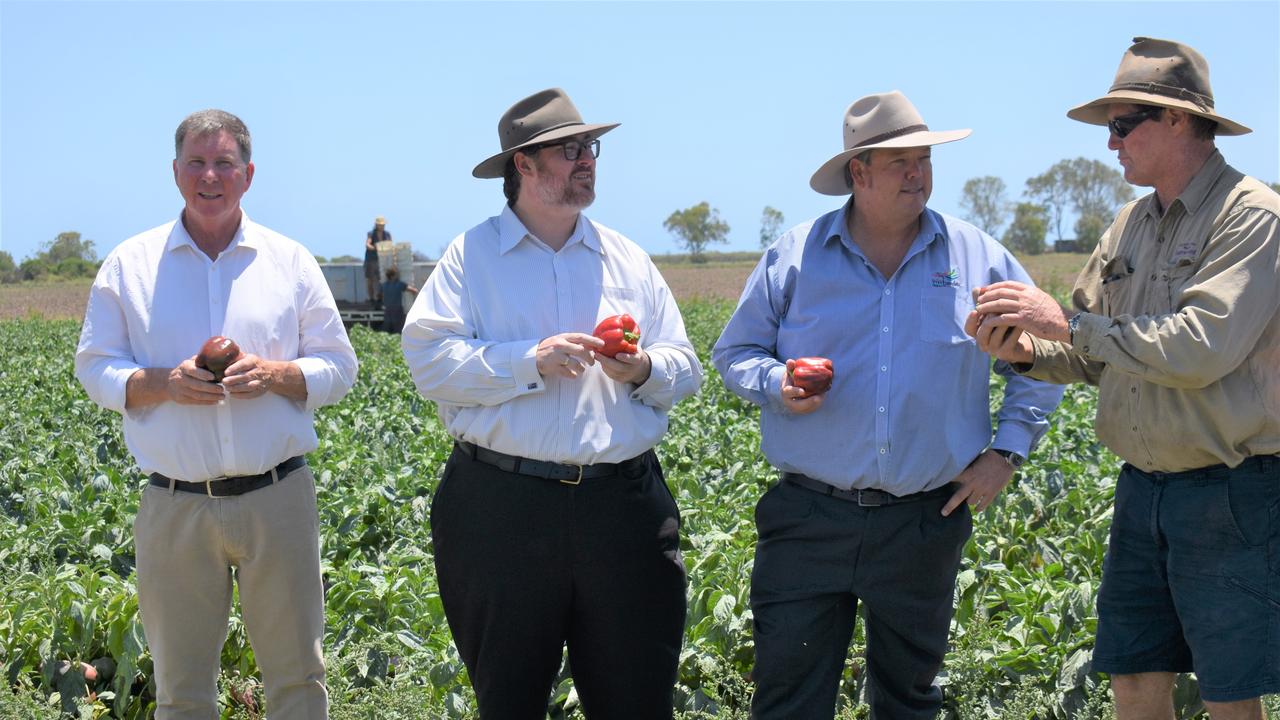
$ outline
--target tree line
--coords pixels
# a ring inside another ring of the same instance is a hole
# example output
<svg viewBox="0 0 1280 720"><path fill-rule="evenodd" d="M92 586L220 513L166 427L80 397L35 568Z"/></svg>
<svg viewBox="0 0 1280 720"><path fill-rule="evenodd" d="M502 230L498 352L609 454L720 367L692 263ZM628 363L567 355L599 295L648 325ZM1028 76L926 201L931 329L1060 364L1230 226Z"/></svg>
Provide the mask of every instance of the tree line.
<svg viewBox="0 0 1280 720"><path fill-rule="evenodd" d="M0 250L0 283L8 284L24 281L94 277L100 264L92 240L84 240L79 232L61 232L53 239L42 244L39 252L17 264L9 252Z"/></svg>
<svg viewBox="0 0 1280 720"><path fill-rule="evenodd" d="M1026 180L1022 202L1010 202L1004 181L994 176L971 178L964 185L960 202L965 218L1000 241L1012 252L1031 255L1045 252L1048 233L1052 228L1058 249L1076 252L1091 252L1121 206L1135 198L1134 190L1125 180L1122 173L1101 161L1079 157L1059 161L1043 173ZM730 226L720 218L718 211L705 202L672 213L663 224L689 254L692 262L706 262L705 251L710 244L727 242ZM765 206L760 221L760 248L767 248L784 229L784 214L776 208ZM1068 217L1074 217L1073 238L1064 237L1063 224ZM1280 193L1280 183L1272 182L1271 188ZM1012 215L1012 221L1001 235L1001 230Z"/></svg>

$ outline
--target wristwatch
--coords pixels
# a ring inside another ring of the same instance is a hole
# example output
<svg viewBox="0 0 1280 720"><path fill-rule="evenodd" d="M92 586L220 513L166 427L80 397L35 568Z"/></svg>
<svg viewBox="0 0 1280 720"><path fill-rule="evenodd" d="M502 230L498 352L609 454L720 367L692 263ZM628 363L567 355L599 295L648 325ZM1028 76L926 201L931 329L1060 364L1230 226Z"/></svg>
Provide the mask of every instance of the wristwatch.
<svg viewBox="0 0 1280 720"><path fill-rule="evenodd" d="M1015 471L1025 464L1027 458L1015 452L1007 450L993 448L994 452L1002 456L1005 460Z"/></svg>
<svg viewBox="0 0 1280 720"><path fill-rule="evenodd" d="M1083 314L1082 312L1078 312L1069 319L1067 324L1069 336L1069 343L1074 346L1074 339L1077 332L1080 320Z"/></svg>

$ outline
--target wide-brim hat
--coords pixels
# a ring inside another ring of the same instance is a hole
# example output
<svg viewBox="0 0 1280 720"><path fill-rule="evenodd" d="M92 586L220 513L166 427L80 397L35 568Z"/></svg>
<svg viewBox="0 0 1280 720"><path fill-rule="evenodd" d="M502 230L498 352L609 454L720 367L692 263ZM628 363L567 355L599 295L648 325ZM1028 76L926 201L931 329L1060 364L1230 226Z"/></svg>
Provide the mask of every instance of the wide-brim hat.
<svg viewBox="0 0 1280 720"><path fill-rule="evenodd" d="M931 131L916 108L899 90L870 95L858 99L847 108L843 122L843 136L844 150L823 164L812 176L810 185L817 192L828 195L846 195L853 192L844 172L851 158L867 150L879 148L905 148L930 146L960 140L972 133L970 129Z"/></svg>
<svg viewBox="0 0 1280 720"><path fill-rule="evenodd" d="M1102 97L1068 110L1067 117L1092 125L1107 125L1107 105L1121 103L1176 108L1217 122L1216 135L1234 136L1250 133L1251 129L1217 113L1210 84L1208 62L1193 48L1174 41L1136 37L1133 45L1124 54L1110 91Z"/></svg>
<svg viewBox="0 0 1280 720"><path fill-rule="evenodd" d="M534 94L519 101L504 113L498 124L501 152L484 160L473 169L473 176L479 178L498 178L503 176L507 159L522 148L588 132L595 138L617 127L621 123L603 124L585 124L580 114L565 92L559 88L551 88Z"/></svg>
<svg viewBox="0 0 1280 720"><path fill-rule="evenodd" d="M385 225L386 221L384 217L378 215L375 219L375 225Z"/></svg>

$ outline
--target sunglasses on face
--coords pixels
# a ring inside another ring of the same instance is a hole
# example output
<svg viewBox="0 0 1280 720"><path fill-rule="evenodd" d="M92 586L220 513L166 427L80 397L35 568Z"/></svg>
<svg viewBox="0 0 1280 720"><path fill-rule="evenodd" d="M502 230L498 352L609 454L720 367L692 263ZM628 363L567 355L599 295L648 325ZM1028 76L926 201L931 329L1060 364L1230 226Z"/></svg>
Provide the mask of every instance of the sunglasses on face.
<svg viewBox="0 0 1280 720"><path fill-rule="evenodd" d="M577 161L583 149L588 147L593 158L598 158L600 151L600 139L593 139L585 142L576 140L572 140L561 143L550 143L537 145L521 152L532 155L544 148L560 147L566 161Z"/></svg>
<svg viewBox="0 0 1280 720"><path fill-rule="evenodd" d="M1157 107L1150 107L1132 113L1111 118L1107 123L1110 132L1118 138L1123 139L1145 121L1158 118L1164 109Z"/></svg>

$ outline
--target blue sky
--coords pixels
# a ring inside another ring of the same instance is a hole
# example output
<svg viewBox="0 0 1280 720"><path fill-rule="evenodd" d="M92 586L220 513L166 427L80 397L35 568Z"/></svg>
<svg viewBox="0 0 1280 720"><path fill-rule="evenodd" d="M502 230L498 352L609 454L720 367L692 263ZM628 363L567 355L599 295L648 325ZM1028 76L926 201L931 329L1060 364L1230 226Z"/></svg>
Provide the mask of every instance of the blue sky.
<svg viewBox="0 0 1280 720"><path fill-rule="evenodd" d="M959 215L960 189L967 178L992 174L1003 179L1016 200L1026 179L1064 158L1086 156L1116 166L1104 129L1067 120L1065 110L1105 93L1124 50L1136 34L1175 39L1194 45L1209 59L1218 109L1255 133L1218 141L1230 163L1267 182L1280 180L1280 2L617 3L241 2L0 2L0 247L21 261L61 231L78 230L104 254L124 238L176 218L182 203L171 178L172 131L189 111L218 106L242 116L253 134L256 177L242 204L254 219L299 240L319 255L357 254L375 215L387 215L390 231L433 257L457 234L502 209L501 181L472 179L471 167L498 150L496 120L517 99L545 87L563 86L589 122L622 122L603 142L592 217L623 232L654 254L678 250L661 223L671 212L706 200L731 224L729 250L756 249L762 207L781 209L789 226L834 208L840 201L809 190L809 175L841 148L840 122L847 104L865 94L900 88L935 129L974 128L971 138L935 149L933 208Z"/></svg>

